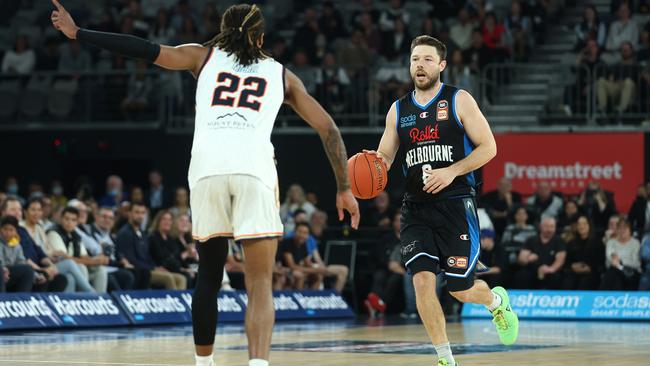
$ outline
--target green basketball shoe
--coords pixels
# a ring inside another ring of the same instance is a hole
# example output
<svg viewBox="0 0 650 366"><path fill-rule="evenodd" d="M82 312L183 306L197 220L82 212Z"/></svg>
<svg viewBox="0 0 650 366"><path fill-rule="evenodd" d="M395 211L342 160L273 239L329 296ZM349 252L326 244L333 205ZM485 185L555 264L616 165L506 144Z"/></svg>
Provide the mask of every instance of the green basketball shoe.
<svg viewBox="0 0 650 366"><path fill-rule="evenodd" d="M445 359L439 359L437 365L438 366L458 366L460 365L456 362L455 364L451 364Z"/></svg>
<svg viewBox="0 0 650 366"><path fill-rule="evenodd" d="M505 345L511 345L516 342L518 335L518 318L515 312L511 308L507 291L502 287L496 287L491 290L501 297L502 301L500 306L492 312L493 318L493 323L495 324L501 343Z"/></svg>

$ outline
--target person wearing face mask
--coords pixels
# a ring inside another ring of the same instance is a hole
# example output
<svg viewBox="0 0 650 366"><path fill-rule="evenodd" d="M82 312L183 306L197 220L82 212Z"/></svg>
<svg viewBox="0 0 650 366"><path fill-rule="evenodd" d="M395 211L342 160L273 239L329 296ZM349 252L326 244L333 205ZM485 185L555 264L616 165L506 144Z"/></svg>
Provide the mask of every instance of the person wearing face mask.
<svg viewBox="0 0 650 366"><path fill-rule="evenodd" d="M0 292L8 291L11 292L30 292L35 280L35 271L28 265L23 253L18 234L18 220L12 216L4 216L0 221Z"/></svg>
<svg viewBox="0 0 650 366"><path fill-rule="evenodd" d="M50 198L54 207L66 207L68 200L68 198L64 196L64 191L62 185L60 181L53 181L51 187L51 194Z"/></svg>
<svg viewBox="0 0 650 366"><path fill-rule="evenodd" d="M107 178L106 185L106 195L101 198L99 202L99 206L115 208L126 198L123 191L123 181L119 176L115 175L111 175Z"/></svg>
<svg viewBox="0 0 650 366"><path fill-rule="evenodd" d="M20 202L22 206L26 203L25 199L19 195L19 186L18 181L16 177L11 176L6 179L5 186L5 191L7 195L7 196L11 196L16 197Z"/></svg>

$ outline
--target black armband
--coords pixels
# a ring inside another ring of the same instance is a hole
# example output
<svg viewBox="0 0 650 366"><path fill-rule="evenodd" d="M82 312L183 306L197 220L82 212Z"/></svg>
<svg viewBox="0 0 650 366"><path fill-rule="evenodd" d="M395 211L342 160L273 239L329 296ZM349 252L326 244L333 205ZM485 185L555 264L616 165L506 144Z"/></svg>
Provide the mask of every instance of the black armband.
<svg viewBox="0 0 650 366"><path fill-rule="evenodd" d="M157 58L160 52L160 45L144 39L130 35L95 31L84 29L79 29L77 33L76 38L81 42L93 45L100 48L132 58L145 60L153 63Z"/></svg>

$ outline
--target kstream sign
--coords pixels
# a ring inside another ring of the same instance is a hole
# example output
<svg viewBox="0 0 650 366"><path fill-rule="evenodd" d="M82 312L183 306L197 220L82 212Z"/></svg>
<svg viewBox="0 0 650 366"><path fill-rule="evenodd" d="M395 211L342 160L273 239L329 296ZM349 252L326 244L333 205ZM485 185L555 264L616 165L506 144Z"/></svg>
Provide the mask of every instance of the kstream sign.
<svg viewBox="0 0 650 366"><path fill-rule="evenodd" d="M553 190L569 194L577 194L584 190L590 181L598 181L605 190L614 192L617 208L627 209L635 198L636 186L644 180L644 138L642 133L612 133L606 134L588 133L518 134L495 134L498 152L497 156L483 169L484 191L494 190L499 179L505 176L512 180L514 190L526 195L533 194L541 181L549 182Z"/></svg>
<svg viewBox="0 0 650 366"><path fill-rule="evenodd" d="M611 292L589 291L537 291L513 290L509 293L511 305L521 319L591 319L614 320L650 320L650 292ZM485 307L477 304L465 304L462 311L462 318L492 318Z"/></svg>

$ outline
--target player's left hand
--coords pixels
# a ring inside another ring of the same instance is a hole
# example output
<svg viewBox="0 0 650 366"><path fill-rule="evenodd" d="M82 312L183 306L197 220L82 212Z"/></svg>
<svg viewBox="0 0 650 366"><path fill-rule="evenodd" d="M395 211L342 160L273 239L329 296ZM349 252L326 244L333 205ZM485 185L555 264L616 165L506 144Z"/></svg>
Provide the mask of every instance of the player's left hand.
<svg viewBox="0 0 650 366"><path fill-rule="evenodd" d="M437 194L446 187L456 178L456 174L452 168L448 167L447 168L433 169L425 169L424 172L425 175L423 191L433 194Z"/></svg>

